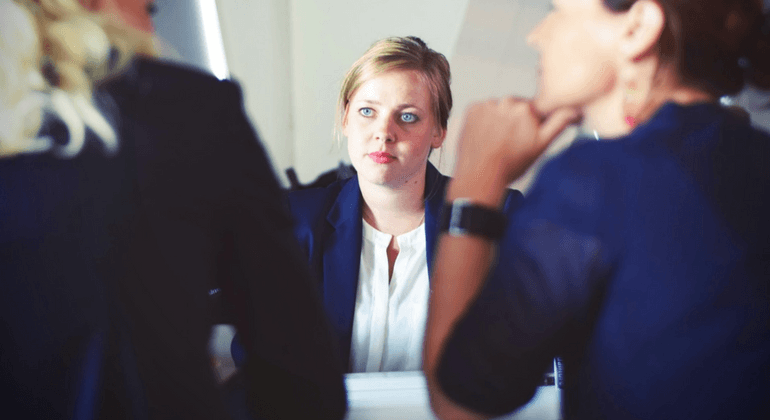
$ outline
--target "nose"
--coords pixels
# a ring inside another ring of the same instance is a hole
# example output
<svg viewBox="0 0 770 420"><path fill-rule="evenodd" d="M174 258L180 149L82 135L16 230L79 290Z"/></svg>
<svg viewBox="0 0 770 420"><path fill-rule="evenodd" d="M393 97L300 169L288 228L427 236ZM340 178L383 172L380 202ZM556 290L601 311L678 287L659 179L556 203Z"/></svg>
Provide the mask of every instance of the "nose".
<svg viewBox="0 0 770 420"><path fill-rule="evenodd" d="M388 142L392 142L396 141L396 136L397 124L392 120L394 119L389 117L385 117L379 120L374 133L374 138L379 141Z"/></svg>

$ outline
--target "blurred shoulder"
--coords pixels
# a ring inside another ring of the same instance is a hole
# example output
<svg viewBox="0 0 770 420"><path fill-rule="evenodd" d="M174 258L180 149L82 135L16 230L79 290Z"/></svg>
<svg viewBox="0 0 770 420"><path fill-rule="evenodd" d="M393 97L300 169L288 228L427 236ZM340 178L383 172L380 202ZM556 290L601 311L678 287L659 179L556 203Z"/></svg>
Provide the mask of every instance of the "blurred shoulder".
<svg viewBox="0 0 770 420"><path fill-rule="evenodd" d="M324 218L339 196L342 188L353 179L347 179L334 182L325 188L312 188L293 191L288 193L287 197L291 212L294 217L296 222L300 224L304 221L314 220L320 218Z"/></svg>
<svg viewBox="0 0 770 420"><path fill-rule="evenodd" d="M113 93L122 96L140 96L161 103L174 102L183 104L190 103L210 102L220 100L236 100L240 102L241 92L240 86L236 82L229 80L220 80L213 75L194 68L156 59L137 57L126 69L105 83L105 87Z"/></svg>

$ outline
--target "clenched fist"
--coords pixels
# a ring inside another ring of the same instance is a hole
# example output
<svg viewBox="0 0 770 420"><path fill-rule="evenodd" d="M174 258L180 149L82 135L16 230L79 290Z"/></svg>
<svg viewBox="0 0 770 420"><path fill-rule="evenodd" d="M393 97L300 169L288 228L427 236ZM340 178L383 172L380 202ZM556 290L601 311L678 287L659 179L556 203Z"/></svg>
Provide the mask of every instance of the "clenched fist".
<svg viewBox="0 0 770 420"><path fill-rule="evenodd" d="M576 110L565 108L559 109L546 116L541 116L534 107L531 100L513 97L508 97L477 103L471 106L467 110L459 143L459 154L456 178L470 178L498 185L508 185L522 175L545 150L552 141L569 125L577 122L580 116Z"/></svg>

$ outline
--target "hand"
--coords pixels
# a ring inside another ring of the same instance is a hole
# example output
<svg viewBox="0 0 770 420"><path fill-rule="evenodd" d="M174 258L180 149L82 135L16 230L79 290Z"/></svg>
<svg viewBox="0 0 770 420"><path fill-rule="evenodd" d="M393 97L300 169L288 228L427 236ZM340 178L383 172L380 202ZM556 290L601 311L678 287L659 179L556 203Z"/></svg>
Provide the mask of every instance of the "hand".
<svg viewBox="0 0 770 420"><path fill-rule="evenodd" d="M456 174L456 178L465 177L472 180L482 180L494 185L506 186L524 174L535 161L567 126L576 122L581 115L575 110L568 108L559 109L542 118L528 99L509 97L474 104L467 111L459 143L459 158Z"/></svg>

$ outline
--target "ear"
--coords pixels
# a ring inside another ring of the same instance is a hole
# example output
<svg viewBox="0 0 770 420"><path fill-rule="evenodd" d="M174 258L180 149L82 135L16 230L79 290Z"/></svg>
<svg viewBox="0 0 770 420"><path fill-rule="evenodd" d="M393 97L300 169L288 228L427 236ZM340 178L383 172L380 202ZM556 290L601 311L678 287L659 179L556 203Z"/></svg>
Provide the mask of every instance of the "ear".
<svg viewBox="0 0 770 420"><path fill-rule="evenodd" d="M433 138L431 142L431 147L435 149L441 147L445 139L446 135L446 129L440 128L433 132Z"/></svg>
<svg viewBox="0 0 770 420"><path fill-rule="evenodd" d="M626 14L627 19L626 24L621 41L621 51L625 58L631 61L635 61L648 53L657 45L665 25L665 14L661 5L653 0L637 0Z"/></svg>

